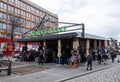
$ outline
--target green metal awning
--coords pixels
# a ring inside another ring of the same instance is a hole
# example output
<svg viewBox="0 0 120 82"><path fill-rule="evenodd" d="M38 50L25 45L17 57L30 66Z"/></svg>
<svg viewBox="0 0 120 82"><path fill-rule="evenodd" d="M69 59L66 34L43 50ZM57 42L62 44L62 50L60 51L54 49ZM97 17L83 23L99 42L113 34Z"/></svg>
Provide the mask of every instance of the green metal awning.
<svg viewBox="0 0 120 82"><path fill-rule="evenodd" d="M59 34L49 35L39 36L28 38L26 38L18 39L17 42L37 42L47 40L53 40L62 39L66 39L75 38L78 34L75 32L71 33L69 33Z"/></svg>

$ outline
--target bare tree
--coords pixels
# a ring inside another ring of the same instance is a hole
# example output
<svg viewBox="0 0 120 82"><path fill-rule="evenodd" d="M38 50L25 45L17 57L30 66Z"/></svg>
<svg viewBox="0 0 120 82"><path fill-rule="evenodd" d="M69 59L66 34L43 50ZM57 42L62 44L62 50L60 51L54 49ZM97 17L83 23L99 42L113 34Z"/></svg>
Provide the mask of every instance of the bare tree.
<svg viewBox="0 0 120 82"><path fill-rule="evenodd" d="M21 16L15 16L17 17L10 15L10 21L11 25L10 30L10 36L12 48L12 56L14 54L15 46L14 39L15 33L18 29L19 27L20 29L21 21Z"/></svg>

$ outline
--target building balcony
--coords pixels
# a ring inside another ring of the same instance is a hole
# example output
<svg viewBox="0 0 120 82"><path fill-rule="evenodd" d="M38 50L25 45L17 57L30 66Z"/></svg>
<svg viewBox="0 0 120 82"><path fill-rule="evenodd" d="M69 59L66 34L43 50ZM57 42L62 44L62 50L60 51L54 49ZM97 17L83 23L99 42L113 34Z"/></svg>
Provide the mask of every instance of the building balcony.
<svg viewBox="0 0 120 82"><path fill-rule="evenodd" d="M3 2L7 3L9 1L5 0L0 0Z"/></svg>
<svg viewBox="0 0 120 82"><path fill-rule="evenodd" d="M2 8L0 8L0 12L3 11L1 12L7 13L7 10Z"/></svg>
<svg viewBox="0 0 120 82"><path fill-rule="evenodd" d="M6 0L3 1L7 1L9 5L15 6L14 5L14 3L13 2L9 2Z"/></svg>

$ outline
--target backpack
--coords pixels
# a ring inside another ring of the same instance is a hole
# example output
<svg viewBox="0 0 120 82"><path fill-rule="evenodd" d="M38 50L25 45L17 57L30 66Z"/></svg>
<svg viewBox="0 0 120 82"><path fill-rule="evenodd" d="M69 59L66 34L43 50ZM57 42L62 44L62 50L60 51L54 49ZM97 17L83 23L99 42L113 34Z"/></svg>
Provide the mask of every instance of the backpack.
<svg viewBox="0 0 120 82"><path fill-rule="evenodd" d="M87 61L92 61L92 59L91 55L88 55L87 57Z"/></svg>

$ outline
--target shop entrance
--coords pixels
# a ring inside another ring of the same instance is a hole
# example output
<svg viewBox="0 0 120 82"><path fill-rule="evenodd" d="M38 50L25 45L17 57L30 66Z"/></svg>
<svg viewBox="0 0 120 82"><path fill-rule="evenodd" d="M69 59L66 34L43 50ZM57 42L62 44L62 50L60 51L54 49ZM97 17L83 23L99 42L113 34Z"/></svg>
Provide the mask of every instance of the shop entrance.
<svg viewBox="0 0 120 82"><path fill-rule="evenodd" d="M72 39L61 39L61 58L60 56L61 60L59 63L59 59L57 55L58 51L58 40L53 40L45 41L46 43L46 50L48 51L47 58L46 62L52 62L56 63L67 64L68 62L68 60L71 56L72 43Z"/></svg>

